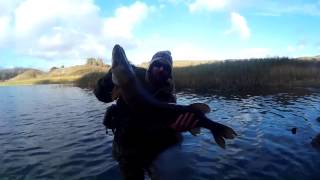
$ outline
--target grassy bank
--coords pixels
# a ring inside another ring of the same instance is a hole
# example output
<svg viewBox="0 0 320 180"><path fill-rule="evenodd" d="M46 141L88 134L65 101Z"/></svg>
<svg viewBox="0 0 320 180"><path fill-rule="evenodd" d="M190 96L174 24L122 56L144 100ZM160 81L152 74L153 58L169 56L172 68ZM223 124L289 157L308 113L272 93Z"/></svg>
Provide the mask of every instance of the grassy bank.
<svg viewBox="0 0 320 180"><path fill-rule="evenodd" d="M232 91L251 90L262 89L267 88L272 89L300 87L320 86L320 61L314 60L303 60L284 58L267 58L263 59L236 60L230 60L194 66L175 68L174 73L176 85L177 89L184 89L188 88L201 91L212 90L228 90Z"/></svg>
<svg viewBox="0 0 320 180"><path fill-rule="evenodd" d="M5 86L22 85L26 85L43 84L71 84L78 79L82 77L80 76L62 76L60 77L42 77L29 79L19 80L15 80L0 82L0 86Z"/></svg>
<svg viewBox="0 0 320 180"><path fill-rule="evenodd" d="M304 60L284 58L267 58L263 59L233 60L222 61L188 66L182 66L174 67L174 77L177 90L190 89L201 91L215 90L232 91L260 90L269 89L276 89L300 87L320 87L320 61L316 60ZM98 79L104 75L104 73L90 73L85 76L76 82L77 85L83 87L93 87Z"/></svg>
<svg viewBox="0 0 320 180"><path fill-rule="evenodd" d="M191 89L199 91L217 90L230 91L238 91L257 90L291 88L300 87L320 87L320 61L315 59L309 60L282 58L267 58L263 59L231 60L210 62L203 62L200 64L192 63L188 66L174 66L173 72L177 90ZM33 84L66 83L86 88L93 88L99 78L103 76L109 67L82 66L76 66L69 69L61 69L52 71L46 76L40 76L36 78L1 82L0 85Z"/></svg>
<svg viewBox="0 0 320 180"><path fill-rule="evenodd" d="M74 85L80 87L85 88L89 88L93 89L97 83L98 80L106 74L105 72L93 72L89 73L83 76L75 81L74 80Z"/></svg>
<svg viewBox="0 0 320 180"><path fill-rule="evenodd" d="M37 70L32 70L26 71L21 74L20 74L15 77L5 81L1 82L0 81L0 86L23 85L46 84L74 84L78 82L84 78L87 77L87 74L103 72L106 72L109 67L104 65L103 66L91 65L76 65L78 66L74 66L65 68L56 68L46 73L45 72L41 72ZM89 86L92 81L93 80L87 79L88 82L83 83Z"/></svg>

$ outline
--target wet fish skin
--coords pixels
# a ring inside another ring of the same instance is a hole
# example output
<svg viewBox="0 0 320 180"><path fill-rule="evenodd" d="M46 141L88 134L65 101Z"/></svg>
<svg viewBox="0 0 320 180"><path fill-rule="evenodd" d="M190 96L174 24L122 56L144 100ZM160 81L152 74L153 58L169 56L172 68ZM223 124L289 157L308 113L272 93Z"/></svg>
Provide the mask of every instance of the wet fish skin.
<svg viewBox="0 0 320 180"><path fill-rule="evenodd" d="M194 114L193 121L198 120L196 127L202 127L210 130L213 135L216 142L220 147L225 148L225 139L232 139L237 136L236 132L231 128L222 124L213 121L206 117L203 109L200 109L193 105L181 105L169 103L164 103L159 101L153 97L145 90L137 79L131 65L126 56L124 49L119 45L115 45L113 49L112 56L112 72L113 80L121 96L129 106L131 110L135 115L144 117L144 119L151 119L150 124L154 123L168 127L177 119L179 115L184 114L188 112ZM138 124L148 126L145 124L139 124L139 122L133 122Z"/></svg>

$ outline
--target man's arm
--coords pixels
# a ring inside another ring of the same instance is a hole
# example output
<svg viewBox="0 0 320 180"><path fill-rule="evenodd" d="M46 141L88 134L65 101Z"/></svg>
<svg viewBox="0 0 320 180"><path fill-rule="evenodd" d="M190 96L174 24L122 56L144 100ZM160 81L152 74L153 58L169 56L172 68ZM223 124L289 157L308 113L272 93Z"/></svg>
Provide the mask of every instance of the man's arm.
<svg viewBox="0 0 320 180"><path fill-rule="evenodd" d="M103 102L108 103L113 101L112 96L112 91L114 87L114 85L112 81L112 76L111 69L110 69L105 76L104 76L100 79L98 81L94 90L94 93L98 100Z"/></svg>

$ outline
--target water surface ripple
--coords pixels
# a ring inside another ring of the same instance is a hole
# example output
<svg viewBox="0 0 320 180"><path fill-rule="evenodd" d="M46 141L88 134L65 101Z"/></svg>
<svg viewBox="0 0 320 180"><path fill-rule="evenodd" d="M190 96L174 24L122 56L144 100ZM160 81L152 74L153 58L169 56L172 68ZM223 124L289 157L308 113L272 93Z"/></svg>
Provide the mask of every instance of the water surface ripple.
<svg viewBox="0 0 320 180"><path fill-rule="evenodd" d="M291 92L261 95L226 96L207 94L199 95L185 92L178 94L179 103L184 104L195 102L203 102L209 104L213 111L207 115L212 119L233 127L239 135L236 140L227 141L227 150L222 150L213 142L212 137L207 130L203 130L200 136L195 137L185 132L182 148L191 157L195 171L194 179L317 179L320 175L320 151L312 147L310 142L320 131L320 99L320 90L315 90L304 93ZM119 170L117 164L111 157L112 135L105 135L102 119L106 108L109 104L104 104L97 101L92 92L75 87L55 85L38 85L34 86L0 87L0 179L120 179ZM292 133L291 128L297 128L296 134Z"/></svg>

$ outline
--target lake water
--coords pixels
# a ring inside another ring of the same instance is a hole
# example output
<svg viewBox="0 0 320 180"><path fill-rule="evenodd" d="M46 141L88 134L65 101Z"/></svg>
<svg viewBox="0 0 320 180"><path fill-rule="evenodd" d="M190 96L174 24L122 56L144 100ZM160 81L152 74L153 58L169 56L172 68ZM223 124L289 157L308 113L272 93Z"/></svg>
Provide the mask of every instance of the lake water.
<svg viewBox="0 0 320 180"><path fill-rule="evenodd" d="M310 142L320 131L320 90L300 91L259 95L233 95L227 96L207 94L199 95L185 92L178 94L179 103L184 104L195 102L205 102L214 110L207 116L216 121L221 122L234 128L239 136L234 140L227 140L227 149L223 150L214 143L211 134L205 130L196 138L184 132L184 141L181 148L190 155L194 163L190 165L196 172L195 179L316 179L320 177L320 151L314 148ZM0 87L0 179L121 179L117 163L112 159L111 152L112 135L106 135L102 122L105 109L109 104L105 104L98 101L91 91L69 86L51 85ZM293 134L291 128L297 128L297 132Z"/></svg>

